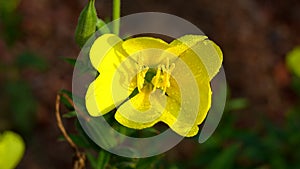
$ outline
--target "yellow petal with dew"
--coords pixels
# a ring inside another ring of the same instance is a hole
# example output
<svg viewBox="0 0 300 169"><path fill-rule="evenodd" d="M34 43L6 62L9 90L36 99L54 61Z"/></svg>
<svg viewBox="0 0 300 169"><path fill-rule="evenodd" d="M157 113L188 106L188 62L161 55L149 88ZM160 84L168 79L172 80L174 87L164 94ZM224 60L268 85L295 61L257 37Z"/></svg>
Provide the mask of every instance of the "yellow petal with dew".
<svg viewBox="0 0 300 169"><path fill-rule="evenodd" d="M210 80L208 74L204 65L201 59L196 55L197 54L190 49L188 50L187 50L179 56L182 61L187 65L192 72L194 77L197 82L197 85L199 93L200 101L199 106L199 110L196 122L197 124L201 124L205 118L210 108L211 104L211 93L212 95L210 84Z"/></svg>
<svg viewBox="0 0 300 169"><path fill-rule="evenodd" d="M170 45L171 47L166 51L172 52L178 56L180 57L182 55L186 52L190 50L197 54L201 61L205 67L208 74L210 80L218 73L222 63L223 57L222 51L220 49L215 43L207 38L207 36L199 35L186 35L184 36L179 38L171 42Z"/></svg>
<svg viewBox="0 0 300 169"><path fill-rule="evenodd" d="M122 115L122 114L117 112L115 115L115 118L118 122L126 127L139 130L147 128L154 126L158 121L159 123L159 119L156 120L151 122L146 123L142 123L134 121L128 119L123 116Z"/></svg>
<svg viewBox="0 0 300 169"><path fill-rule="evenodd" d="M146 37L139 37L135 38L132 38L125 41L122 46L129 55L131 55L142 50L147 49L153 48L156 49L165 49L169 47L169 44L162 40L158 38Z"/></svg>
<svg viewBox="0 0 300 169"><path fill-rule="evenodd" d="M192 93L196 90L190 86L186 87L184 92L190 92L185 94L184 98L177 83L174 78L170 78L170 86L167 90L167 103L165 109L161 118L162 121L170 126L171 129L180 135L186 137L190 137L195 136L198 132L199 128L198 127L199 122L198 117L205 113L201 110L199 105L199 110L195 110L195 106L197 107L201 102L201 100L195 98L195 93ZM178 80L182 78L175 72L174 72ZM197 87L197 84L194 84L194 87ZM188 94L191 97L186 97ZM182 72L180 70L176 72ZM182 75L186 73L183 72ZM187 84L182 84L185 85Z"/></svg>
<svg viewBox="0 0 300 169"><path fill-rule="evenodd" d="M161 94L160 92L156 92L151 94L149 93L145 93L141 92L120 106L117 111L115 115L116 120L121 124L127 127L137 129L141 129L153 126L154 124L158 122L162 114L164 108L163 103L165 102L166 96L162 95Z"/></svg>

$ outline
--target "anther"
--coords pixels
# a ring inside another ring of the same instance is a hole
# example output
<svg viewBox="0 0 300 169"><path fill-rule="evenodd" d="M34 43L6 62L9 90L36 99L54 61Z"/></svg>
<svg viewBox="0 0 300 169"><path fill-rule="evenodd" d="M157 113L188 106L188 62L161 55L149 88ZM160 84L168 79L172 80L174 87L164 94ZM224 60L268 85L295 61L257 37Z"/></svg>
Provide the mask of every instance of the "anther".
<svg viewBox="0 0 300 169"><path fill-rule="evenodd" d="M159 79L161 75L162 67L162 65L159 65L157 69L156 75L153 79L153 83L154 87L153 87L152 91L153 93L156 89L157 88L158 88Z"/></svg>
<svg viewBox="0 0 300 169"><path fill-rule="evenodd" d="M137 75L137 83L138 91L141 92L142 88L143 88L145 79L144 79L149 68L150 67L148 67L143 64L144 59L143 61L143 57L139 56L137 59L138 64L139 68L139 71Z"/></svg>

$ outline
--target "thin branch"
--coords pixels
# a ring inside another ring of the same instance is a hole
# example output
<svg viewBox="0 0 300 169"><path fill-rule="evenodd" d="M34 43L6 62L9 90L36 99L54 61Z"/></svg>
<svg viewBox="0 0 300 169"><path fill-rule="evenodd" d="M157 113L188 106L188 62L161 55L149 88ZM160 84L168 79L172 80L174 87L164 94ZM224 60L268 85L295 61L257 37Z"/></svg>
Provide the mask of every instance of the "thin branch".
<svg viewBox="0 0 300 169"><path fill-rule="evenodd" d="M58 94L56 98L56 114L55 112L56 116L57 124L59 128L66 140L74 151L77 151L75 152L79 151L77 146L76 145L69 136L66 131L63 125L60 115L60 102L61 96Z"/></svg>
<svg viewBox="0 0 300 169"><path fill-rule="evenodd" d="M61 95L59 94L57 94L56 98L55 111L57 123L58 127L62 133L64 137L68 143L74 151L75 152L75 156L73 165L73 169L83 169L87 168L85 166L86 156L84 153L80 152L78 147L77 146L70 137L67 133L63 124L62 121L60 114L60 103ZM71 102L73 103L72 100Z"/></svg>

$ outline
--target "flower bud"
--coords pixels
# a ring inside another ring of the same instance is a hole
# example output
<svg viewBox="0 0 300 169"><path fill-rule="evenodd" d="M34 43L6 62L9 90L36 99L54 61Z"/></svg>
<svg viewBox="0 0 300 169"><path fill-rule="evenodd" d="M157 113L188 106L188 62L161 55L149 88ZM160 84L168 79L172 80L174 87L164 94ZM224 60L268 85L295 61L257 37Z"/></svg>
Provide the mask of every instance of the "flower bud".
<svg viewBox="0 0 300 169"><path fill-rule="evenodd" d="M97 13L95 7L95 0L89 0L88 4L85 7L80 14L78 21L78 22L75 33L75 40L77 44L81 47L83 47L86 42L96 30L97 18Z"/></svg>

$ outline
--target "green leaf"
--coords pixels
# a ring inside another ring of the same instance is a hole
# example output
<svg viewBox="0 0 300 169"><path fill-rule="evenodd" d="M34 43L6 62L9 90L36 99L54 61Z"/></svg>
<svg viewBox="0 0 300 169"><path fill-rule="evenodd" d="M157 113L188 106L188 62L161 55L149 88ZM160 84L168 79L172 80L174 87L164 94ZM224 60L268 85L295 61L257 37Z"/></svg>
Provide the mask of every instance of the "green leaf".
<svg viewBox="0 0 300 169"><path fill-rule="evenodd" d="M244 98L235 98L237 99L232 99L227 102L226 105L225 109L227 109L224 111L230 111L239 110L247 107L248 105L248 100Z"/></svg>
<svg viewBox="0 0 300 169"><path fill-rule="evenodd" d="M99 18L97 18L96 28L98 31L99 29L102 34L106 34L112 32L110 30L104 21Z"/></svg>
<svg viewBox="0 0 300 169"><path fill-rule="evenodd" d="M77 116L77 115L76 111L71 111L62 115L64 116L62 117L67 118L72 118Z"/></svg>
<svg viewBox="0 0 300 169"><path fill-rule="evenodd" d="M95 169L105 169L109 162L110 158L110 153L103 150L102 149L99 153L97 161L97 166L99 167Z"/></svg>
<svg viewBox="0 0 300 169"><path fill-rule="evenodd" d="M155 166L159 160L162 156L154 156L152 157L144 158L139 160L137 164L136 169L153 169L157 167Z"/></svg>
<svg viewBox="0 0 300 169"><path fill-rule="evenodd" d="M75 66L76 63L76 59L72 58L63 58L64 60L65 61L70 64L70 65Z"/></svg>
<svg viewBox="0 0 300 169"><path fill-rule="evenodd" d="M69 96L71 99L72 97L72 92L65 89L63 89L58 92L64 94L65 94Z"/></svg>
<svg viewBox="0 0 300 169"><path fill-rule="evenodd" d="M25 149L25 144L22 138L17 134L13 132L9 131L5 131L1 136L0 134L0 168L3 169L11 169L15 168L20 161L23 156Z"/></svg>
<svg viewBox="0 0 300 169"><path fill-rule="evenodd" d="M132 161L123 161L118 163L114 166L118 169L136 169L136 162Z"/></svg>
<svg viewBox="0 0 300 169"><path fill-rule="evenodd" d="M101 118L97 119L96 118L92 118L88 121L86 121L82 123L81 124L84 129L85 127L86 133L87 131L92 140L105 147L105 149L109 149L115 147L118 143L115 137L111 135L107 135L107 133L109 133L113 131L114 129L104 126ZM122 139L121 137L120 139Z"/></svg>
<svg viewBox="0 0 300 169"><path fill-rule="evenodd" d="M296 47L286 55L286 62L287 66L291 72L293 72L296 76L300 77L300 65L299 67L300 59L300 46L299 46L297 47Z"/></svg>
<svg viewBox="0 0 300 169"><path fill-rule="evenodd" d="M62 95L61 97L61 101L65 107L69 110L74 110L74 107L73 106L66 97L67 96ZM72 98L72 93L70 91L63 89L58 92L61 94L66 94L71 100Z"/></svg>
<svg viewBox="0 0 300 169"><path fill-rule="evenodd" d="M86 152L87 158L89 160L90 164L93 169L97 169L97 161L95 157L89 152Z"/></svg>
<svg viewBox="0 0 300 169"><path fill-rule="evenodd" d="M89 0L88 4L85 7L80 14L78 21L78 22L75 33L75 40L77 44L82 48L87 41L94 33L96 30L97 19L98 19L96 10L95 5L95 0Z"/></svg>
<svg viewBox="0 0 300 169"><path fill-rule="evenodd" d="M207 168L208 169L230 169L234 168L233 166L235 158L240 147L240 145L236 144L234 144L232 145L224 150L225 151L220 152L220 154L212 160L212 161Z"/></svg>
<svg viewBox="0 0 300 169"><path fill-rule="evenodd" d="M90 148L91 146L88 140L87 140L83 137L81 135L77 135L71 134L69 135L70 137L77 146L84 148Z"/></svg>
<svg viewBox="0 0 300 169"><path fill-rule="evenodd" d="M78 120L79 119L75 120L75 127L77 131L79 136L83 138L82 139L86 141L87 143L88 141L89 146L87 147L84 148L91 148L95 150L99 151L101 150L99 146L93 141L90 138L85 132L81 126L81 125Z"/></svg>

